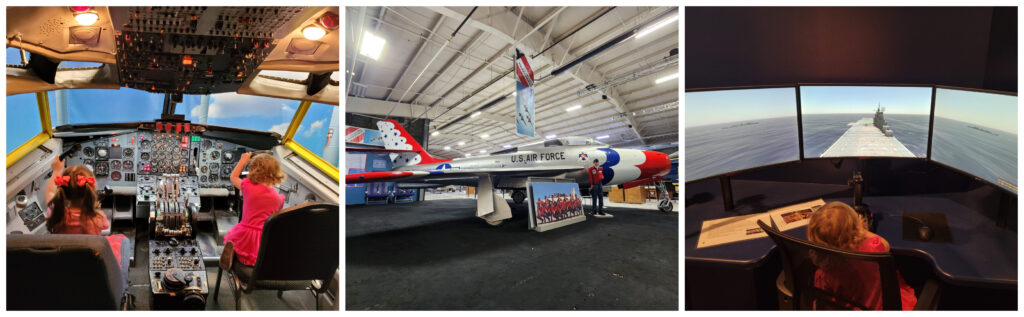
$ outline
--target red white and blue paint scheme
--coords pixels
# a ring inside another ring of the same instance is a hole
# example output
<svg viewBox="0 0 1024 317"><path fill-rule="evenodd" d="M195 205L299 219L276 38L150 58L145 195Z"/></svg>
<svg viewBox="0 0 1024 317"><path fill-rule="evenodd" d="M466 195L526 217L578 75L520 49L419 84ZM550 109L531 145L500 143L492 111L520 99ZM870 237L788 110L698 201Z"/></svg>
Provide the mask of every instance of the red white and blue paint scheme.
<svg viewBox="0 0 1024 317"><path fill-rule="evenodd" d="M671 165L668 155L659 152L630 149L615 149L592 138L580 137L567 137L557 138L496 152L486 156L452 159L442 159L431 157L395 120L382 120L377 123L385 148L377 150L389 152L393 165L393 171L381 172L370 172L346 175L346 184L389 181L408 183L477 186L478 205L477 216L495 225L511 217L510 209L504 199L493 193L493 189L511 189L513 200L518 203L526 199L525 190L528 177L552 177L574 179L583 188L590 187L585 169L591 166L596 158L603 170L603 185L617 185L626 188L657 182L670 172Z"/></svg>

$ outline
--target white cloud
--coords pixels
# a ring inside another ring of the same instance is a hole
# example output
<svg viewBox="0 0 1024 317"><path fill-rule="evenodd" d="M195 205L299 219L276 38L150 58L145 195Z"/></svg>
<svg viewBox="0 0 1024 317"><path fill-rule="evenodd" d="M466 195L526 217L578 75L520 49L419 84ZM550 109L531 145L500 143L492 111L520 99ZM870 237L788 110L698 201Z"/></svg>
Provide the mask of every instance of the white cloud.
<svg viewBox="0 0 1024 317"><path fill-rule="evenodd" d="M290 122L286 122L272 126L269 130L269 131L274 132L276 132L283 136L284 136L290 124Z"/></svg>
<svg viewBox="0 0 1024 317"><path fill-rule="evenodd" d="M305 137L310 137L315 133L322 128L324 124L326 119L322 119L314 122L308 127L305 133Z"/></svg>
<svg viewBox="0 0 1024 317"><path fill-rule="evenodd" d="M242 117L254 116L277 117L284 117L291 118L295 112L295 108L288 105L286 100L258 96L244 95L233 93L225 93L221 94L211 95L211 99L208 114L208 118L219 118ZM198 117L198 112L199 106L192 111L194 116Z"/></svg>

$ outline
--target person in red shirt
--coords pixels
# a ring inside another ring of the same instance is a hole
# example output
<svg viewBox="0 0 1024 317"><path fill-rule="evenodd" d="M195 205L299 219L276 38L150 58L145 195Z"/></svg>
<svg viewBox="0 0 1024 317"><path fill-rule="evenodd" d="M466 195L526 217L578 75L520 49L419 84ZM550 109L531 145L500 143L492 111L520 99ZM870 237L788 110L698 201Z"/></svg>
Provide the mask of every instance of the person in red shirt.
<svg viewBox="0 0 1024 317"><path fill-rule="evenodd" d="M812 215L807 230L809 240L832 247L865 252L889 252L889 243L883 238L869 231L865 220L850 206L841 202L835 201L827 203ZM812 259L818 267L814 277L814 286L855 302L873 310L882 310L881 282L877 264L863 261L851 261L840 259L820 257ZM912 310L917 301L914 290L906 284L901 275L897 273L903 310Z"/></svg>
<svg viewBox="0 0 1024 317"><path fill-rule="evenodd" d="M599 163L598 159L594 159L593 166L587 168L586 172L587 172L590 185L590 191L592 199L592 206L595 218L612 218L613 215L603 212L603 170Z"/></svg>
<svg viewBox="0 0 1024 317"><path fill-rule="evenodd" d="M47 203L47 218L45 224L48 231L53 234L77 234L100 235L111 226L106 214L100 209L100 204L96 191L96 185L93 173L84 165L75 165L64 168L64 162L58 157L51 162L52 173L51 180L46 184L45 195ZM124 290L128 291L128 273L131 243L127 237L121 234L114 234L105 236L120 267L123 276Z"/></svg>
<svg viewBox="0 0 1024 317"><path fill-rule="evenodd" d="M243 201L242 219L224 235L225 247L221 257L221 267L229 270L234 260L246 266L254 266L257 258L263 227L267 218L283 207L285 195L278 193L274 186L282 183L286 176L277 160L270 154L262 153L254 156L252 152L242 154L230 177L231 183L240 191ZM240 178L241 172L248 163L249 176L244 179Z"/></svg>

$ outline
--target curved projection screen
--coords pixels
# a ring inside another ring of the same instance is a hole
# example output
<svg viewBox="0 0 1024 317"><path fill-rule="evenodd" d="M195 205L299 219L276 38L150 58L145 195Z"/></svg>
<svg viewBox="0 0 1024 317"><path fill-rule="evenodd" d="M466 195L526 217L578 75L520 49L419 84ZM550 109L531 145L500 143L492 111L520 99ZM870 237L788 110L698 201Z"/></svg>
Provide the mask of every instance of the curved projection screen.
<svg viewBox="0 0 1024 317"><path fill-rule="evenodd" d="M932 93L932 87L854 86L800 86L804 149L805 158L840 157L926 157Z"/></svg>
<svg viewBox="0 0 1024 317"><path fill-rule="evenodd" d="M796 90L792 87L685 92L685 178L687 182L736 171L769 165L799 160L799 140L796 113Z"/></svg>
<svg viewBox="0 0 1024 317"><path fill-rule="evenodd" d="M935 109L931 159L973 175L1017 194L1017 96L959 90L936 88Z"/></svg>

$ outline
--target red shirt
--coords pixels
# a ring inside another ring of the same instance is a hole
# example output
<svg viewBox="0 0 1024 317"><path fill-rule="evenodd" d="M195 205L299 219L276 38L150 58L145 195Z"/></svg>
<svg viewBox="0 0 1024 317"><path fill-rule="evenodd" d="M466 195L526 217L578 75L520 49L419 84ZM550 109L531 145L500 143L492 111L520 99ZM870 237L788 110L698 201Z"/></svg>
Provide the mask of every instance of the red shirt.
<svg viewBox="0 0 1024 317"><path fill-rule="evenodd" d="M872 310L879 310L883 309L881 283L877 264L863 261L853 261L847 265L843 265L839 268L828 272L818 269L815 273L814 286L828 291L858 303ZM898 280L903 310L913 310L917 300L913 289L907 285L902 277L897 273ZM863 240L856 251L864 252L887 252L879 236Z"/></svg>
<svg viewBox="0 0 1024 317"><path fill-rule="evenodd" d="M601 184L603 180L603 168L599 166L595 167L590 165L587 169L590 185Z"/></svg>

